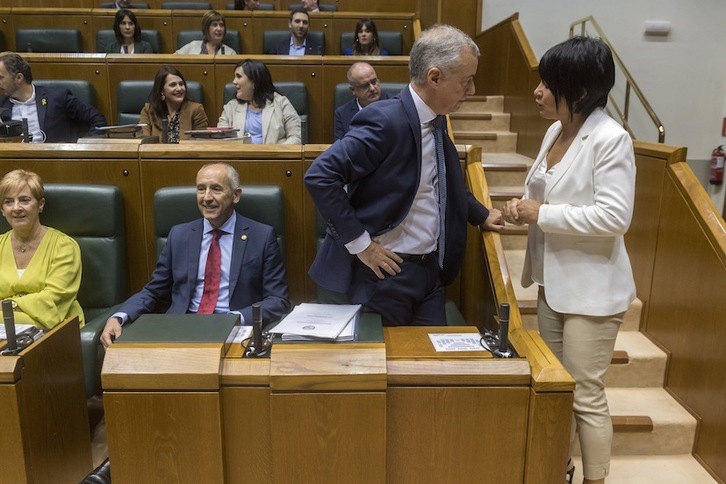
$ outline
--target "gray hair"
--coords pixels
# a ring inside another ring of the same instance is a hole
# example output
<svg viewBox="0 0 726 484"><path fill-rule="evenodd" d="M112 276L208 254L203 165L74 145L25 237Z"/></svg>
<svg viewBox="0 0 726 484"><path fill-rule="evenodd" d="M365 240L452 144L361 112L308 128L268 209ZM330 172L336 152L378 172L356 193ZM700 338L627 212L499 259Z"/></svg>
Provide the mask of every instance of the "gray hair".
<svg viewBox="0 0 726 484"><path fill-rule="evenodd" d="M468 48L475 57L479 57L480 49L469 36L457 28L450 25L439 24L423 31L414 44L410 52L409 69L411 83L420 84L425 83L428 71L433 67L437 67L445 74L451 71L454 66L460 61L462 49Z"/></svg>
<svg viewBox="0 0 726 484"><path fill-rule="evenodd" d="M213 163L208 163L202 166L199 171L200 172L204 170L208 167L216 165L220 165L224 167L227 171L227 175L232 191L237 190L241 185L240 178L239 174L235 168L229 164L221 162L211 162Z"/></svg>

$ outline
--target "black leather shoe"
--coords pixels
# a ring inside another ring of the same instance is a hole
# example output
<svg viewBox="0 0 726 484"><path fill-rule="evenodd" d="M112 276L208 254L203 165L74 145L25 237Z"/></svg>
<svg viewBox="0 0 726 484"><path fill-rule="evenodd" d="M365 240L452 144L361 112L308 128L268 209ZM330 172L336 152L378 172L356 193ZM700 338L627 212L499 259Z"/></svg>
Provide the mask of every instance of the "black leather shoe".
<svg viewBox="0 0 726 484"><path fill-rule="evenodd" d="M110 463L108 457L95 469L80 482L80 484L111 484Z"/></svg>

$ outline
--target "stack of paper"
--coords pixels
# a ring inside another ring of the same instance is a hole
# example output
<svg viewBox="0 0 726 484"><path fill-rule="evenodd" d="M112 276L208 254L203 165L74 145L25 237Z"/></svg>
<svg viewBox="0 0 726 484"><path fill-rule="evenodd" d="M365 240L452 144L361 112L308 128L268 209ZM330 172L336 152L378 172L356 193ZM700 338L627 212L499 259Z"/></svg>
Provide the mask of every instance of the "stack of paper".
<svg viewBox="0 0 726 484"><path fill-rule="evenodd" d="M97 129L109 138L137 138L142 137L142 128L149 125L143 124L128 124L124 125L120 125L99 127Z"/></svg>
<svg viewBox="0 0 726 484"><path fill-rule="evenodd" d="M271 329L271 333L280 334L283 341L351 341L356 338L359 309L361 305L343 305L303 303L298 305L276 326Z"/></svg>

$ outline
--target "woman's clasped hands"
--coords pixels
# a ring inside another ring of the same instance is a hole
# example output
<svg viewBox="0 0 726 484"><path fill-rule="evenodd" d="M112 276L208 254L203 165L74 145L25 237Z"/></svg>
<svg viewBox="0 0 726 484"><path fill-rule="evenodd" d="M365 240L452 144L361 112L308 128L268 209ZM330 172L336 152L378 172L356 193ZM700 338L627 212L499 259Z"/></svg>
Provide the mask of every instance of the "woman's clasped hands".
<svg viewBox="0 0 726 484"><path fill-rule="evenodd" d="M517 225L530 224L537 224L541 203L537 201L529 199L520 199L514 198L507 202L506 202L502 210L504 220L508 223Z"/></svg>

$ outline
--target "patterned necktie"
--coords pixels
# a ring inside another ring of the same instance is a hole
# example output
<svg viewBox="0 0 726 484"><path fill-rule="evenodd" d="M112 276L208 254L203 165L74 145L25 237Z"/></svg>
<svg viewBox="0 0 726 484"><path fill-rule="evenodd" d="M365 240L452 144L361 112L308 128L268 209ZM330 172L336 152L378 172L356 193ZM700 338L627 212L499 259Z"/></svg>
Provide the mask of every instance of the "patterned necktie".
<svg viewBox="0 0 726 484"><path fill-rule="evenodd" d="M439 203L439 226L440 230L438 242L438 259L439 267L443 269L443 264L445 249L445 219L447 199L446 170L444 151L444 134L445 116L438 116L431 121L431 124L434 128L434 137L435 141L438 181Z"/></svg>
<svg viewBox="0 0 726 484"><path fill-rule="evenodd" d="M203 293L197 313L200 314L209 314L213 313L218 299L221 274L221 252L219 243L219 239L225 232L215 228L212 232L213 237L209 249L205 269Z"/></svg>

